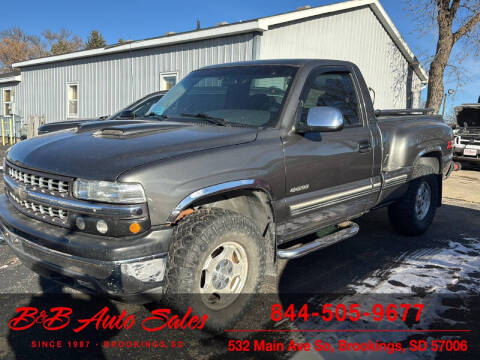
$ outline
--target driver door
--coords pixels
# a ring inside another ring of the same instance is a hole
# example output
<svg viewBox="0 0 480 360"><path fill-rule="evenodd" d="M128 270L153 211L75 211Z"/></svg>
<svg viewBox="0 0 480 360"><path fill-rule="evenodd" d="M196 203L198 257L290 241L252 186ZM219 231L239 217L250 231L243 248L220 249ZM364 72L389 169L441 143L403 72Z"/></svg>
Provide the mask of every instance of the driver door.
<svg viewBox="0 0 480 360"><path fill-rule="evenodd" d="M331 106L341 110L344 120L344 127L341 131L329 132L292 133L283 139L286 170L286 208L289 213L288 220L280 228L281 237L291 238L310 233L325 226L336 224L342 220L362 213L365 209L368 198L373 196L373 188L371 179L373 162L372 140L366 117L358 97L358 85L351 69L343 67L322 67L312 70L301 96L301 113L297 121L305 121L310 108L318 106Z"/></svg>

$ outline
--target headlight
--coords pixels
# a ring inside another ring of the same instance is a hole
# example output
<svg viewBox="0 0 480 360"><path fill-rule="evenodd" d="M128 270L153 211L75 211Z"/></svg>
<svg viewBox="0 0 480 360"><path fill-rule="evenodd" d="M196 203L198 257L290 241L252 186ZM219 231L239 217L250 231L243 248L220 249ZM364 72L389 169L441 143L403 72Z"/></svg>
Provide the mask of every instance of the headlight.
<svg viewBox="0 0 480 360"><path fill-rule="evenodd" d="M73 195L77 198L85 200L89 200L110 203L127 204L147 202L146 201L145 193L141 184L135 183L120 183L104 181L93 181L78 179L74 181L73 188Z"/></svg>

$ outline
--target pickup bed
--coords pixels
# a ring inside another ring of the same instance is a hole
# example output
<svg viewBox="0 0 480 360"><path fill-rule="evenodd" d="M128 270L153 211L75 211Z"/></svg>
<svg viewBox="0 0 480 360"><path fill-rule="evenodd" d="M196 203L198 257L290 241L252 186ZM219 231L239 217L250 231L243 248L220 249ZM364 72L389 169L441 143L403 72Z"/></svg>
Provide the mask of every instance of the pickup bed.
<svg viewBox="0 0 480 360"><path fill-rule="evenodd" d="M146 119L90 122L73 129L44 135L16 144L7 154L4 167L5 194L0 197L1 228L7 242L22 261L40 274L89 292L98 292L122 299L172 299L174 294L183 294L182 300L172 304L183 312L190 305L195 313L208 315L210 329L219 329L232 324L241 316L253 294L259 291L265 273L275 273L278 258L294 259L355 235L360 228L352 221L374 208L389 206L390 221L396 230L407 235L418 235L427 230L441 201L442 181L452 170L452 131L439 116L424 115L422 110L400 110L374 111L367 87L358 68L353 63L330 60L269 60L218 65L193 71L152 107ZM298 238L321 231L322 236L301 243Z"/></svg>

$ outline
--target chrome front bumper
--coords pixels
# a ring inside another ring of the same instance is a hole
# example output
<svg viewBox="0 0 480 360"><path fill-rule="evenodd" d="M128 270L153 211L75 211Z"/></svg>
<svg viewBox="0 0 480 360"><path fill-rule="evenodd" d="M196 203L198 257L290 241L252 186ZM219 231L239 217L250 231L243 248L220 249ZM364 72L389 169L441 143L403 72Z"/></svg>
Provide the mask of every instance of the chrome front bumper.
<svg viewBox="0 0 480 360"><path fill-rule="evenodd" d="M129 301L147 302L159 298L162 293L162 289L167 260L167 253L163 251L169 240L170 234L168 230L153 231L144 237L133 239L120 246L121 240L113 238L107 238L101 243L87 234L68 235L68 230L27 217L11 205L3 194L0 198L0 231L8 245L26 266L43 276L85 292L104 294L108 296ZM129 248L130 244L136 244L135 249ZM62 241L65 246L60 248Z"/></svg>
<svg viewBox="0 0 480 360"><path fill-rule="evenodd" d="M99 261L71 256L38 245L10 231L0 223L0 228L6 242L24 265L41 275L71 287L88 292L92 292L126 300L139 300L150 301L160 296L162 291L162 281L164 277L166 265L166 256L158 255L135 259L116 261Z"/></svg>

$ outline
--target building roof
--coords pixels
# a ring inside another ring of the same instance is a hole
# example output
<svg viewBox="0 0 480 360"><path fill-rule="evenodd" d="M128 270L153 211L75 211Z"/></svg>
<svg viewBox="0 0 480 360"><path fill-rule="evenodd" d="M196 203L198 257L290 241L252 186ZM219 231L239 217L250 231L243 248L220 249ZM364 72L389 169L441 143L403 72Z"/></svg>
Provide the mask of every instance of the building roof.
<svg viewBox="0 0 480 360"><path fill-rule="evenodd" d="M16 68L81 58L104 55L141 49L175 44L246 33L268 31L269 27L275 25L340 11L351 10L361 7L368 6L374 13L407 60L413 67L422 82L427 82L428 76L392 21L378 0L352 0L329 5L309 8L256 19L185 32L169 34L159 37L129 42L125 44L118 44L101 48L39 58L12 64Z"/></svg>
<svg viewBox="0 0 480 360"><path fill-rule="evenodd" d="M18 70L14 70L14 71L6 73L0 74L0 83L18 82L21 81L21 72Z"/></svg>

